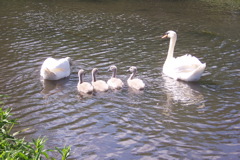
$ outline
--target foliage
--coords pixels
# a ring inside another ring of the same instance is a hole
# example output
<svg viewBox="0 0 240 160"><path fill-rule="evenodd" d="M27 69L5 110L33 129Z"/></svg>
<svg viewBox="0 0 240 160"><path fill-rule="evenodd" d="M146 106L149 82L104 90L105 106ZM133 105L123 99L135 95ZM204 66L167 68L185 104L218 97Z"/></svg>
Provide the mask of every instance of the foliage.
<svg viewBox="0 0 240 160"><path fill-rule="evenodd" d="M51 157L50 157L48 153L53 152L58 152L62 155L62 160L66 160L68 157L70 153L70 147L65 147L62 149L57 148L53 149L45 149L45 144L47 140L46 138L39 138L35 140L34 138L32 142L26 142L23 137L23 139L19 139L15 137L18 133L22 132L22 131L11 134L11 131L15 124L17 124L17 120L13 119L10 119L11 115L10 113L10 109L3 110L3 109L4 108L0 107L0 159L9 160L39 160L48 159L55 160L55 158Z"/></svg>
<svg viewBox="0 0 240 160"><path fill-rule="evenodd" d="M206 2L214 6L218 6L220 8L224 9L231 10L235 11L240 9L240 1L238 0L200 0Z"/></svg>

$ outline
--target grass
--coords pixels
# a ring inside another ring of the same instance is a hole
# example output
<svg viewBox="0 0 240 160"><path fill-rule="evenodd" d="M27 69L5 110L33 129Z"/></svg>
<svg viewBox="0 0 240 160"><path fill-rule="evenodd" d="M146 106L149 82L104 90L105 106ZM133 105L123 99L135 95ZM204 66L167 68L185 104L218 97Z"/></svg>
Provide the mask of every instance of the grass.
<svg viewBox="0 0 240 160"><path fill-rule="evenodd" d="M62 148L62 149L55 147L55 149L46 149L45 146L47 139L43 137L44 138L33 139L32 142L26 142L23 137L22 139L21 139L14 137L18 134L24 131L19 131L15 133L11 134L12 129L14 125L18 123L16 119L11 119L11 109L6 109L4 110L1 106L0 108L0 159L9 160L41 160L46 159L57 160L53 157L50 157L49 154L51 152L58 152L61 156L61 160L65 160L69 157L70 153L70 146ZM1 99L4 96L0 96ZM0 101L1 104L3 102L1 101Z"/></svg>
<svg viewBox="0 0 240 160"><path fill-rule="evenodd" d="M239 11L240 9L240 0L200 0L206 2L214 6L217 6L223 9Z"/></svg>

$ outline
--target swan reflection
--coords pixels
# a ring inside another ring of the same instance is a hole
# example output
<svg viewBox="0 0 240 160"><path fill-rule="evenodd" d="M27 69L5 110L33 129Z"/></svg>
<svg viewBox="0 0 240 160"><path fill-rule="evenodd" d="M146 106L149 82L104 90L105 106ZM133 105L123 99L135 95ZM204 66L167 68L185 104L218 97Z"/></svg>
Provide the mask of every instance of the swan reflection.
<svg viewBox="0 0 240 160"><path fill-rule="evenodd" d="M40 92L43 94L50 95L54 94L63 90L64 86L68 81L69 78L63 78L63 79L52 81L54 80L47 80L41 79L42 84L43 86L43 90Z"/></svg>
<svg viewBox="0 0 240 160"><path fill-rule="evenodd" d="M199 105L199 107L202 107L204 104L204 96L201 94L200 89L201 89L198 83L188 83L180 81L177 81L164 75L163 76L164 86L167 96L167 103L180 103L186 105Z"/></svg>

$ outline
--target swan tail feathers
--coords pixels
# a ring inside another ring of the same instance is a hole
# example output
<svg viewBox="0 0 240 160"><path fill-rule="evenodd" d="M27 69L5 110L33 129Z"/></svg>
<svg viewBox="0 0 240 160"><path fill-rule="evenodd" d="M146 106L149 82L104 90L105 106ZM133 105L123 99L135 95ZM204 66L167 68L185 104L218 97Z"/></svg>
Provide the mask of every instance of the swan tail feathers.
<svg viewBox="0 0 240 160"><path fill-rule="evenodd" d="M202 75L202 74L204 71L206 67L206 63L202 64L194 71L193 72L191 76L190 78L189 76L189 81L198 81Z"/></svg>

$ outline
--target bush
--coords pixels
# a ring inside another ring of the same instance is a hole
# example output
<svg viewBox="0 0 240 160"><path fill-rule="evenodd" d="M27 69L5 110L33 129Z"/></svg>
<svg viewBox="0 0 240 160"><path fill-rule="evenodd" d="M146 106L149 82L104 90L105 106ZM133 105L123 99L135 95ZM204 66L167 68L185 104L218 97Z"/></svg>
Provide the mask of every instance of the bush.
<svg viewBox="0 0 240 160"><path fill-rule="evenodd" d="M66 160L70 153L70 146L60 149L56 147L54 148L56 149L45 149L45 144L47 140L46 138L39 138L35 140L34 138L32 142L26 142L23 137L23 139L19 139L15 137L18 134L23 131L21 131L11 134L11 131L15 124L17 124L17 120L15 119L10 119L11 114L10 113L11 109L7 109L5 110L4 111L2 107L0 107L0 159L9 160L37 160L48 159L55 160L55 158L51 157L50 157L48 153L53 152L58 152L61 154L62 160Z"/></svg>

